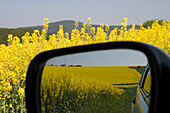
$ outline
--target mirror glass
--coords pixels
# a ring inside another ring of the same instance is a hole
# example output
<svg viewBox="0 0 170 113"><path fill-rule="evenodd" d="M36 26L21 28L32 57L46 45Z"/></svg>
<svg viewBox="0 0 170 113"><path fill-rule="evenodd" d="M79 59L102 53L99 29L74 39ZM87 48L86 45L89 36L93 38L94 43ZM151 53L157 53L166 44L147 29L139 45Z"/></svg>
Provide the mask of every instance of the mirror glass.
<svg viewBox="0 0 170 113"><path fill-rule="evenodd" d="M68 55L61 56L52 58L47 61L43 69L40 92L41 94L41 106L42 112L51 113L55 112L62 113L60 112L69 113L111 113L120 112L122 113L127 112L131 112L132 106L132 99L136 94L136 90L140 79L143 72L145 68L148 63L147 57L141 52L135 50L125 49L114 49L112 50L106 50L89 52L79 53Z"/></svg>

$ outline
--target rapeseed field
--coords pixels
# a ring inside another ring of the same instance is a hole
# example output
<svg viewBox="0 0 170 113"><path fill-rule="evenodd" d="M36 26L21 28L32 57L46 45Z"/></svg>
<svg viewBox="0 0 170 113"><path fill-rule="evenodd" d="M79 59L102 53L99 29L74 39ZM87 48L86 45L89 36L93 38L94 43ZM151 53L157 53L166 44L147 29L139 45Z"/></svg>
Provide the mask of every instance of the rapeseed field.
<svg viewBox="0 0 170 113"><path fill-rule="evenodd" d="M0 112L6 113L7 112L13 113L16 112L22 112L20 113L26 112L25 94L24 89L25 89L25 85L26 73L30 62L38 53L49 50L54 49L58 49L62 48L88 44L101 43L119 41L132 41L143 42L151 44L156 46L164 50L168 54L170 54L170 21L163 21L162 25L158 24L157 20L153 23L151 27L145 28L141 25L139 29L135 29L135 25L133 25L131 29L127 29L127 18L123 18L121 29L116 28L109 32L109 25L106 25L105 30L102 23L96 30L91 24L91 18L88 18L88 22L83 24L82 30L78 30L79 24L77 20L75 23L75 27L70 34L63 31L63 27L61 24L59 27L59 31L47 37L48 28L49 26L49 22L47 18L45 18L43 27L42 31L34 30L34 33L31 34L27 32L24 36L20 37L14 36L11 34L8 35L8 45L2 44L0 46L0 104ZM109 85L106 89L112 90ZM64 107L65 104L59 105ZM116 89L121 93L120 89ZM132 78L136 81L138 79ZM66 99L69 95L65 97Z"/></svg>
<svg viewBox="0 0 170 113"><path fill-rule="evenodd" d="M104 66L106 67L101 66L93 67L94 66L84 67L70 67L50 66L45 66L43 72L41 86L41 98L42 108L43 112L60 112L64 111L69 112L91 112L92 108L98 111L101 108L95 108L96 105L101 104L105 104L101 101L106 98L107 98L109 102L107 103L111 103L112 107L111 107L109 112L116 112L111 110L115 108L117 107L121 104L121 100L119 103L117 100L113 100L113 98L117 98L123 94L125 90L123 88L133 88L137 86L137 84L133 85L133 83L138 83L140 79L141 75L136 69L133 69L127 66ZM120 85L123 84L129 84L127 83L132 83L132 85ZM131 103L128 103L127 106L131 106ZM89 106L90 103L93 103L93 105ZM133 95L135 96L135 92ZM113 104L117 103L117 105Z"/></svg>

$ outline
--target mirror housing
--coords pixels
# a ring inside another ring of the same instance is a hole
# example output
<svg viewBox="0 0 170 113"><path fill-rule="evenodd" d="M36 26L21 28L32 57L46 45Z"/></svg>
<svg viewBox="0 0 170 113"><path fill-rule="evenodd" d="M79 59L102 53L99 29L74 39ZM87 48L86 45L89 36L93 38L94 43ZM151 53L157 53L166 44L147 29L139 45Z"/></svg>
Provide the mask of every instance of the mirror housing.
<svg viewBox="0 0 170 113"><path fill-rule="evenodd" d="M136 42L109 42L107 43L103 43L87 45L73 47L67 48L57 49L43 52L37 55L31 62L28 69L26 79L26 90L25 88L26 104L27 112L30 113L37 113L41 112L40 92L41 76L43 69L44 66L47 60L54 57L65 55L69 55L69 54L86 52L102 50L117 49L128 49L137 50L143 53L147 56L152 74L151 78L152 88L151 93L151 97L149 109L149 113L170 112L170 111L169 107L170 103L169 93L167 93L168 89L170 89L170 83L169 85L170 75L170 57L162 50L154 46L148 44ZM165 99L161 98L166 98L166 101Z"/></svg>

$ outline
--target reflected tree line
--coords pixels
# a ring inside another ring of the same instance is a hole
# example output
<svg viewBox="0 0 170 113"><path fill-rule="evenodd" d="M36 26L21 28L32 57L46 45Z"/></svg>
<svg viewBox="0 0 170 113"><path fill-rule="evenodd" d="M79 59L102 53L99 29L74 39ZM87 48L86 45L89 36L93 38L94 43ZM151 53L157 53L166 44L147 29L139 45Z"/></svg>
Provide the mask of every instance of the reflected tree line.
<svg viewBox="0 0 170 113"><path fill-rule="evenodd" d="M63 64L57 65L51 64L47 66L55 66L68 67L81 67L83 66L79 64L77 65L69 65Z"/></svg>

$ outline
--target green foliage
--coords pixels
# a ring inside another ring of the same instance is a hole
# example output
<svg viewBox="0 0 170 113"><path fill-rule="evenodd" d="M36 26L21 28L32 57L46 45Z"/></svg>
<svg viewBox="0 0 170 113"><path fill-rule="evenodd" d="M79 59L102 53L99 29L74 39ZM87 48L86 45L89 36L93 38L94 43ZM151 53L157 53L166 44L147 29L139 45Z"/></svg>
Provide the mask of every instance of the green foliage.
<svg viewBox="0 0 170 113"><path fill-rule="evenodd" d="M151 27L155 20L157 20L157 19L154 20L149 20L143 23L143 27L147 28L150 27ZM158 19L158 24L162 25L163 20L159 20Z"/></svg>
<svg viewBox="0 0 170 113"><path fill-rule="evenodd" d="M134 69L140 73L142 76L142 74L144 71L146 67L147 66L139 66L137 67L133 66L128 68Z"/></svg>
<svg viewBox="0 0 170 113"><path fill-rule="evenodd" d="M14 36L18 36L21 40L21 38L26 32L33 33L33 30L31 29L14 29L0 28L0 44L6 44L7 45L8 34L12 34Z"/></svg>

